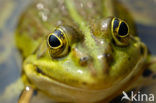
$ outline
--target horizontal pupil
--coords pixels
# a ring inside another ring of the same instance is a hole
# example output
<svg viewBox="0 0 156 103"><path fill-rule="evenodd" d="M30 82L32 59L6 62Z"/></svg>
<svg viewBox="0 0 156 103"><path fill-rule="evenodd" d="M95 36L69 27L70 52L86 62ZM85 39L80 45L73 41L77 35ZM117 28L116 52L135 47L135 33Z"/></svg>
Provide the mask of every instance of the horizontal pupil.
<svg viewBox="0 0 156 103"><path fill-rule="evenodd" d="M51 47L57 47L61 44L58 38L54 35L50 35L49 39L49 43Z"/></svg>
<svg viewBox="0 0 156 103"><path fill-rule="evenodd" d="M128 27L127 26L123 21L120 25L118 33L119 35L123 36L127 35L128 31Z"/></svg>

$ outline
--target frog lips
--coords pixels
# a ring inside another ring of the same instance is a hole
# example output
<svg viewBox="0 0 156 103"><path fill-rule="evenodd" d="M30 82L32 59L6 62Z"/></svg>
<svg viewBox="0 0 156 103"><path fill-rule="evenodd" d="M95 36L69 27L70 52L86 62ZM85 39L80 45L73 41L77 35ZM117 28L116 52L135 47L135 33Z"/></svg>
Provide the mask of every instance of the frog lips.
<svg viewBox="0 0 156 103"><path fill-rule="evenodd" d="M36 72L42 74L42 75L46 75L43 71L36 66Z"/></svg>
<svg viewBox="0 0 156 103"><path fill-rule="evenodd" d="M36 66L35 69L36 72L42 75L53 79L53 78L44 73L40 68Z"/></svg>
<svg viewBox="0 0 156 103"><path fill-rule="evenodd" d="M55 81L60 81L56 79L43 72L38 66L35 66L34 71L36 71L37 74L40 74L45 77L51 79Z"/></svg>

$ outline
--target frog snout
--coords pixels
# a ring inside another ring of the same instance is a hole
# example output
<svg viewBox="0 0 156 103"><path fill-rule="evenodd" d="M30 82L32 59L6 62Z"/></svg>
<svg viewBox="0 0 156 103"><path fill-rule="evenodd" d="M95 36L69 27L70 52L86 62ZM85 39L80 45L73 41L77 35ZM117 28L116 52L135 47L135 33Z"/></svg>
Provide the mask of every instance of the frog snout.
<svg viewBox="0 0 156 103"><path fill-rule="evenodd" d="M100 50L102 50L98 52L100 53L94 54L94 58L93 56L89 51L85 51L87 50L83 47L83 49L81 48L82 49L78 48L72 48L72 59L75 63L75 64L83 67L87 67L93 69L90 71L104 71L104 72L109 70L110 65L113 61L113 55L112 51L113 51L111 46L109 45L104 45L106 46L100 45Z"/></svg>
<svg viewBox="0 0 156 103"><path fill-rule="evenodd" d="M113 57L112 52L108 53L104 53L99 55L97 55L98 64L99 63L103 66L101 68L105 70L103 71L108 71L110 65L113 61ZM80 56L79 59L79 64L82 66L87 66L92 65L93 66L95 61L92 57L93 56L86 55L84 56ZM93 67L95 68L97 67L95 66Z"/></svg>
<svg viewBox="0 0 156 103"><path fill-rule="evenodd" d="M88 54L87 56L87 53L82 52L84 51L80 51L80 49L74 48L72 50L72 58L74 62L75 60L75 63L80 65L81 66L86 66L89 62L90 60L91 62L91 58Z"/></svg>

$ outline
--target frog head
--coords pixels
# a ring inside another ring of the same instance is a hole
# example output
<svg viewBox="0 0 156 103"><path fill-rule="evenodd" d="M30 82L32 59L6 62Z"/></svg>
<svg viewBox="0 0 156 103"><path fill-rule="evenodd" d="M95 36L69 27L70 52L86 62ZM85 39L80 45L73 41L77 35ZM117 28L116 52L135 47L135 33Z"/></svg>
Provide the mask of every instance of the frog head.
<svg viewBox="0 0 156 103"><path fill-rule="evenodd" d="M39 58L37 52L27 58L24 63L24 70L28 78L35 84L39 85L39 87L44 88L48 86L45 85L49 85L48 87L53 87L55 81L61 85L65 85L76 88L83 89L89 89L93 90L106 89L123 82L123 84L131 79L133 79L136 74L140 71L141 65L145 60L147 52L146 47L139 39L138 37L131 33L128 25L125 21L115 17L111 17L95 21L90 22L90 26L88 29L89 35L85 35L83 31L68 25L61 25L55 28L55 30L48 35L44 41L42 45L45 48L42 56ZM39 48L38 51L43 51L43 49ZM46 81L46 83L44 84L41 83Z"/></svg>
<svg viewBox="0 0 156 103"><path fill-rule="evenodd" d="M85 16L89 16L89 18L84 18L79 14L82 9L74 8L73 0L65 0L65 4L64 6L63 13L58 12L57 9L61 9L62 5L56 9L53 8L57 6L54 0L50 4L48 0L43 7L48 8L46 9L37 8L34 5L25 12L21 19L22 22L19 23L19 27L17 31L16 40L19 49L23 52L23 56L25 59L23 65L23 76L28 80L28 84L39 90L43 91L54 99L58 101L75 102L80 101L87 102L91 102L98 101L102 99L106 99L112 95L116 95L118 93L131 83L138 75L142 71L142 67L146 59L147 53L147 49L145 45L141 42L138 36L134 34L135 31L131 22L129 18L124 16L123 13L119 13L121 16L121 18L126 18L125 20L115 17L109 17L98 15L98 13L88 15L91 12L87 12ZM51 13L47 17L47 21L43 21L38 14L42 13ZM104 14L110 13L114 15L110 8L107 8ZM86 9L86 11L91 11L94 9ZM102 13L105 9L101 9ZM29 21L30 16L32 18ZM109 0L107 1L109 5ZM43 3L39 3L40 5Z"/></svg>

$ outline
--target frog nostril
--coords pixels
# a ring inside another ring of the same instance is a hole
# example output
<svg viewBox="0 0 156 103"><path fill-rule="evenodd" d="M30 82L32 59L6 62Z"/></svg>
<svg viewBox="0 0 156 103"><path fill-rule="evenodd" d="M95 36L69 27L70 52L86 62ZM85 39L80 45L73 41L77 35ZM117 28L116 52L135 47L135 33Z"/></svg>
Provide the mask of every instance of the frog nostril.
<svg viewBox="0 0 156 103"><path fill-rule="evenodd" d="M85 57L80 57L80 61L79 59L80 65L84 66L88 63L89 57L87 56L83 56Z"/></svg>

